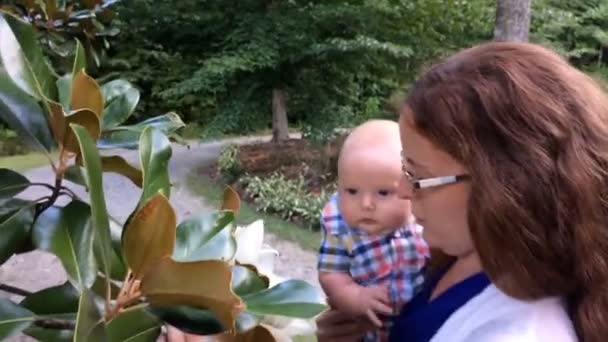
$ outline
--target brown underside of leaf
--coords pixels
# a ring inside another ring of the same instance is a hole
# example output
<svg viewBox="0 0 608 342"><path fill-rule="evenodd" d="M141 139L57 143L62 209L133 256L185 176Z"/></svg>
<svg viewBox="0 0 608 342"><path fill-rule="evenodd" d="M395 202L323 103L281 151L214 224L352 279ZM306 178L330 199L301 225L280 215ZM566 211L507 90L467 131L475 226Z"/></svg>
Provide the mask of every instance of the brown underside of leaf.
<svg viewBox="0 0 608 342"><path fill-rule="evenodd" d="M223 203L221 209L224 210L230 210L234 213L237 214L240 208L240 199L236 191L229 186L227 186L224 192L223 201Z"/></svg>
<svg viewBox="0 0 608 342"><path fill-rule="evenodd" d="M175 241L176 231L176 215L167 198L160 194L156 194L140 209L130 221L126 229L123 241L123 252L126 258L127 264L132 271L135 279L141 279L148 270L156 268L161 259L172 254Z"/></svg>
<svg viewBox="0 0 608 342"><path fill-rule="evenodd" d="M95 113L100 120L104 106L104 102L100 87L94 79L87 75L85 71L81 69L74 77L72 82L71 97L71 103L70 110L88 109Z"/></svg>
<svg viewBox="0 0 608 342"><path fill-rule="evenodd" d="M235 295L231 288L231 269L228 263L216 260L210 260L191 262L177 262L168 257L161 260L142 280L141 291L153 305L186 305L211 310L229 331L234 331L236 317L244 308L244 304L239 297Z"/></svg>

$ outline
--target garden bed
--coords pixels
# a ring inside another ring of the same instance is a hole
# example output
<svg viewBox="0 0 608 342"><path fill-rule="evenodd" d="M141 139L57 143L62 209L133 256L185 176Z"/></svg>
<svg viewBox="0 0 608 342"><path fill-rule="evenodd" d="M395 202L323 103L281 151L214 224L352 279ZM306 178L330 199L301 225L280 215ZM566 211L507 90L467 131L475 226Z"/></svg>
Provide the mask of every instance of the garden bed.
<svg viewBox="0 0 608 342"><path fill-rule="evenodd" d="M320 211L328 197L335 188L335 163L337 154L333 144L324 146L313 145L302 139L292 139L285 142L277 143L268 142L249 145L232 145L224 148L217 163L203 171L214 180L222 180L232 186L239 194L243 200L253 204L261 211L278 215L287 220L312 229L318 229L318 224Z"/></svg>

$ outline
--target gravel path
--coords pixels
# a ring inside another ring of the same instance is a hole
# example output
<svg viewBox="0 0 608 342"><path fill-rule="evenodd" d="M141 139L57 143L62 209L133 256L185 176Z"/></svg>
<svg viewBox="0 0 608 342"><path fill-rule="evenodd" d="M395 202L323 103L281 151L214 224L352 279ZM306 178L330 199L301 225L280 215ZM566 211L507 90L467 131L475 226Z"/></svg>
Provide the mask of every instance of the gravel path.
<svg viewBox="0 0 608 342"><path fill-rule="evenodd" d="M216 160L223 142L212 142L210 143L193 143L188 150L185 146L174 145L169 168L174 187L172 189L171 202L178 215L178 222L190 215L212 210L204 198L197 197L189 192L185 181L188 174L193 169ZM0 283L6 284L33 291L60 284L67 279L59 261L52 255L38 250L28 253L14 256L0 267ZM315 254L304 250L292 242L281 240L266 232L266 242L274 248L278 250L280 254L276 263L276 273L282 276L304 279L317 286L316 261ZM140 195L140 190L124 177L112 174L104 174L104 188L109 212L120 221L124 221L133 209ZM48 166L28 171L25 175L33 182L53 183L53 175ZM47 191L38 187L26 190L20 197L32 199L42 197ZM137 152L120 150L112 154L120 154L135 165L139 165ZM88 199L87 194L82 187L66 182L80 197ZM231 140L242 143L268 139L268 137L250 137ZM0 291L0 297L9 295ZM11 296L15 299L20 297Z"/></svg>

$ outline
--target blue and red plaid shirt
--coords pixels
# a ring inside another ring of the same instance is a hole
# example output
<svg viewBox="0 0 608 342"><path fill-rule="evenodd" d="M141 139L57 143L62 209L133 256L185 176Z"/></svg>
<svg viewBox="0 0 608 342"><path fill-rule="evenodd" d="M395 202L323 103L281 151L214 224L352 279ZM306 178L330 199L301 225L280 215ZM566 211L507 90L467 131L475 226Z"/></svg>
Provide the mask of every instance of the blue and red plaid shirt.
<svg viewBox="0 0 608 342"><path fill-rule="evenodd" d="M330 199L323 209L321 220L323 235L319 252L317 268L319 272L340 272L349 273L355 281L362 286L377 285L388 285L391 300L395 308L399 308L413 297L420 288L424 281L423 270L427 260L430 256L428 247L422 237L422 227L416 223L407 224L388 235L374 235L348 225L341 216L338 205L339 198L337 192Z"/></svg>

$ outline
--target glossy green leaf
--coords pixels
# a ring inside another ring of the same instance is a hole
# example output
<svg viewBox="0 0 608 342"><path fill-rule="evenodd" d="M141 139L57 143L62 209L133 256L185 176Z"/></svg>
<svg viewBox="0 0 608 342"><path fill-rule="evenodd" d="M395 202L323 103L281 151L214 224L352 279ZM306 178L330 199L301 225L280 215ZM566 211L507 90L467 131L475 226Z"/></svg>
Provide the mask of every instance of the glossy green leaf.
<svg viewBox="0 0 608 342"><path fill-rule="evenodd" d="M187 333L203 335L211 335L218 334L226 330L222 324L213 313L208 310L196 308L184 305L174 305L170 306L154 306L150 311L163 321Z"/></svg>
<svg viewBox="0 0 608 342"><path fill-rule="evenodd" d="M108 216L104 196L102 182L101 159L100 161L99 153L87 131L84 127L76 125L70 125L78 139L89 188L90 201L91 205L92 221L95 233L95 244L100 256L99 261L101 262L104 274L106 279L110 279L111 261L112 247Z"/></svg>
<svg viewBox="0 0 608 342"><path fill-rule="evenodd" d="M29 336L34 338L39 341L50 342L73 342L74 330L60 329L62 330L57 329L43 328L33 325L23 331L23 333Z"/></svg>
<svg viewBox="0 0 608 342"><path fill-rule="evenodd" d="M36 247L42 250L51 252L57 256L62 263L70 281L77 289L88 288L95 282L97 268L93 252L93 245L94 231L90 222L91 210L88 204L75 200L63 208L55 207L48 208L36 220L32 233L32 238Z"/></svg>
<svg viewBox="0 0 608 342"><path fill-rule="evenodd" d="M257 293L267 289L269 285L269 281L266 277L258 275L255 270L249 267L238 265L232 265L232 286L234 293L242 297L251 294Z"/></svg>
<svg viewBox="0 0 608 342"><path fill-rule="evenodd" d="M119 79L104 84L101 88L106 105L103 114L102 126L104 130L115 127L121 124L129 118L135 109L140 99L140 91L127 81Z"/></svg>
<svg viewBox="0 0 608 342"><path fill-rule="evenodd" d="M136 342L140 342L155 341L158 336L159 336L161 328L161 322L153 315L144 309L140 309L122 314L113 319L107 326L109 341Z"/></svg>
<svg viewBox="0 0 608 342"><path fill-rule="evenodd" d="M236 241L233 235L234 224L234 214L229 211L221 211L199 215L182 221L177 228L175 244L173 251L173 259L181 261L212 260L210 259L231 260L236 252Z"/></svg>
<svg viewBox="0 0 608 342"><path fill-rule="evenodd" d="M136 186L141 187L143 180L143 176L142 171L133 166L126 161L123 157L119 156L105 156L101 157L103 172L109 172L116 173L122 175L126 177L133 182Z"/></svg>
<svg viewBox="0 0 608 342"><path fill-rule="evenodd" d="M64 174L64 179L65 179L71 182L82 186L87 187L87 182L85 172L86 170L82 167L78 165L73 165L69 167L68 168Z"/></svg>
<svg viewBox="0 0 608 342"><path fill-rule="evenodd" d="M15 86L4 71L0 67L0 119L12 129L16 131L21 139L29 146L37 150L48 152L52 150L55 145L45 114L34 98L30 96Z"/></svg>
<svg viewBox="0 0 608 342"><path fill-rule="evenodd" d="M79 299L79 293L70 282L63 283L65 284L44 289L27 296L19 305L38 315L63 314L66 313L75 313L78 311Z"/></svg>
<svg viewBox="0 0 608 342"><path fill-rule="evenodd" d="M82 70L86 71L86 53L83 46L82 45L78 39L76 39L76 51L75 51L73 64L72 71L71 75L76 75ZM70 79L70 84L71 82L71 77Z"/></svg>
<svg viewBox="0 0 608 342"><path fill-rule="evenodd" d="M29 186L30 182L26 177L19 173L15 171L8 169L4 168L0 168L0 200L9 199L15 196L24 190Z"/></svg>
<svg viewBox="0 0 608 342"><path fill-rule="evenodd" d="M24 207L28 206L28 205L33 202L17 198L11 198L13 199L4 200L0 200L0 217L3 217L19 210Z"/></svg>
<svg viewBox="0 0 608 342"><path fill-rule="evenodd" d="M176 216L174 211L167 199L161 194L156 194L139 209L129 222L125 230L123 237L123 253L129 267L132 271L135 279L140 279L152 268L156 267L162 258L170 256L172 252L175 239Z"/></svg>
<svg viewBox="0 0 608 342"><path fill-rule="evenodd" d="M80 298L74 338L74 342L84 342L107 341L107 336L104 322L96 306L93 293L89 289L84 289L81 294Z"/></svg>
<svg viewBox="0 0 608 342"><path fill-rule="evenodd" d="M143 130L140 140L140 159L143 175L143 191L140 201L140 205L144 203L159 192L163 194L166 198L170 198L170 183L168 166L172 153L170 142L168 139L160 130L149 127Z"/></svg>
<svg viewBox="0 0 608 342"><path fill-rule="evenodd" d="M41 48L40 47L33 26L12 15L4 12L0 12L0 61L13 83L25 92L39 100L46 98L53 100L57 99L57 90L55 85L56 77L46 60Z"/></svg>
<svg viewBox="0 0 608 342"><path fill-rule="evenodd" d="M214 313L226 328L230 330L234 327L236 317L243 309L241 300L231 291L231 271L227 263L214 260L209 260L193 262L177 262L168 257L163 259L145 275L141 282L141 292L151 304L160 306L175 305L188 305L202 309L209 309Z"/></svg>
<svg viewBox="0 0 608 342"><path fill-rule="evenodd" d="M172 306L159 306L151 308L150 311L157 316L164 322L173 326L187 333L202 335L213 335L221 333L227 330L218 319L210 310L200 309L184 305L174 305ZM261 318L246 311L243 311L236 317L235 326L237 332L243 332L253 328L261 321Z"/></svg>
<svg viewBox="0 0 608 342"><path fill-rule="evenodd" d="M0 264L4 263L7 260L14 254L19 252L23 245L28 242L32 225L34 221L34 205L28 204L27 206L19 209L3 217L0 223Z"/></svg>
<svg viewBox="0 0 608 342"><path fill-rule="evenodd" d="M72 78L72 74L68 74L61 77L56 81L56 85L58 90L58 100L61 105L66 112L70 112L71 92Z"/></svg>
<svg viewBox="0 0 608 342"><path fill-rule="evenodd" d="M297 318L311 318L317 315L326 309L325 299L320 289L313 286L302 280L288 280L269 289L243 297L249 312L262 315L275 315L292 317Z"/></svg>
<svg viewBox="0 0 608 342"><path fill-rule="evenodd" d="M169 113L162 115L145 120L137 124L130 126L118 126L104 131L98 142L98 148L124 148L133 149L138 147L139 141L141 134L146 127L150 126L158 129L167 135L170 135L178 129L184 127L184 123L178 115L174 113Z"/></svg>
<svg viewBox="0 0 608 342"><path fill-rule="evenodd" d="M34 314L30 311L19 306L6 298L0 298L0 340L4 340L19 333L31 325L31 324L34 319Z"/></svg>

